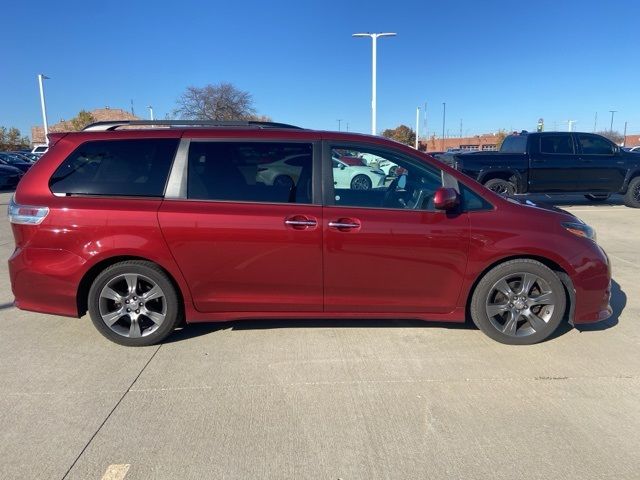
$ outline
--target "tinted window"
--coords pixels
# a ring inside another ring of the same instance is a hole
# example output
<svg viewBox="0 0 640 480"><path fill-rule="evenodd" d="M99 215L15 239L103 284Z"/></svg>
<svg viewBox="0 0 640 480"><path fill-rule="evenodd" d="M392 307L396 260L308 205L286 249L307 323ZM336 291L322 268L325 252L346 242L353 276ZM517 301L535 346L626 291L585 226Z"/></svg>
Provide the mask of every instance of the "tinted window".
<svg viewBox="0 0 640 480"><path fill-rule="evenodd" d="M513 153L526 153L527 141L528 136L520 135L512 135L506 137L503 142L500 148L500 152Z"/></svg>
<svg viewBox="0 0 640 480"><path fill-rule="evenodd" d="M612 155L614 152L614 147L607 139L593 135L578 134L578 139L583 154L606 155Z"/></svg>
<svg viewBox="0 0 640 480"><path fill-rule="evenodd" d="M347 147L334 147L332 151L334 198L334 205L343 206L424 210L434 210L433 197L436 190L443 186L443 172L416 159L409 158L391 151L345 148ZM367 165L350 165L342 161L342 152L348 149L351 157L371 159ZM448 178L457 183L453 177Z"/></svg>
<svg viewBox="0 0 640 480"><path fill-rule="evenodd" d="M188 199L289 203L312 203L312 145L298 143L251 142L191 142L188 160Z"/></svg>
<svg viewBox="0 0 640 480"><path fill-rule="evenodd" d="M542 135L540 138L540 152L548 154L573 154L574 152L573 143L570 135Z"/></svg>
<svg viewBox="0 0 640 480"><path fill-rule="evenodd" d="M58 168L48 183L53 193L125 196L146 196L159 197L163 195L168 174L178 143L178 139L146 139L142 140L115 140L86 142L76 149Z"/></svg>

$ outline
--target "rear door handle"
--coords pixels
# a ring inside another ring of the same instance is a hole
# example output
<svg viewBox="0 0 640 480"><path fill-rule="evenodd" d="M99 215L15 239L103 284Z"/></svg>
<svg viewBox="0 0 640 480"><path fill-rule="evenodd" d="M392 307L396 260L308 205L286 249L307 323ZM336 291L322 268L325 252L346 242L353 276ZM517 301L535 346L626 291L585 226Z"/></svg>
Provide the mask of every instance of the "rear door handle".
<svg viewBox="0 0 640 480"><path fill-rule="evenodd" d="M346 231L360 228L361 224L358 220L349 218L340 218L340 219L328 222L328 226L331 228L337 229L341 231Z"/></svg>
<svg viewBox="0 0 640 480"><path fill-rule="evenodd" d="M583 163L593 163L593 160L588 158L584 158L580 157L579 160Z"/></svg>
<svg viewBox="0 0 640 480"><path fill-rule="evenodd" d="M318 226L317 225L317 219L313 218L302 215L293 215L295 216L287 217L284 221L285 225L297 230L302 230Z"/></svg>

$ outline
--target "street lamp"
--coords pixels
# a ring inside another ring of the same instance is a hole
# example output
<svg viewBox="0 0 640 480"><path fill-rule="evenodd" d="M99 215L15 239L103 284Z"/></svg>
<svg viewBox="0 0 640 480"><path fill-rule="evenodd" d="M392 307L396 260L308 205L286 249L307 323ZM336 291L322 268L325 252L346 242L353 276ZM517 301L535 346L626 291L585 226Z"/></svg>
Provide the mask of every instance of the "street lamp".
<svg viewBox="0 0 640 480"><path fill-rule="evenodd" d="M47 120L45 99L43 85L43 80L50 78L42 74L39 74L38 77L41 105L43 119L45 140L47 147L49 143L48 134L48 124Z"/></svg>
<svg viewBox="0 0 640 480"><path fill-rule="evenodd" d="M149 114L151 122L152 121L154 120L153 109L154 108L150 105L148 105L147 107L149 110Z"/></svg>
<svg viewBox="0 0 640 480"><path fill-rule="evenodd" d="M613 132L613 128L614 114L618 111L612 110L608 112L612 113L611 114L610 132Z"/></svg>
<svg viewBox="0 0 640 480"><path fill-rule="evenodd" d="M386 32L388 33L356 33L351 36L356 37L370 37L372 40L372 96L371 107L372 111L371 130L372 135L376 135L376 114L377 106L376 91L377 87L376 82L377 60L377 40L379 37L396 36L396 33Z"/></svg>

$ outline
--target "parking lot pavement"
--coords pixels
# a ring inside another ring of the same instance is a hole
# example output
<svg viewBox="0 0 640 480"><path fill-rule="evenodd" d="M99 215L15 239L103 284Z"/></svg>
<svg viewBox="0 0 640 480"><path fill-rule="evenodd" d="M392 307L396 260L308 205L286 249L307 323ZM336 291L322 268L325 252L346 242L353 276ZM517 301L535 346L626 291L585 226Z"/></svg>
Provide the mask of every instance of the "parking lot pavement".
<svg viewBox="0 0 640 480"><path fill-rule="evenodd" d="M331 322L259 321L189 327L161 346L133 349L111 344L99 335L86 317L79 320L22 312L13 308L6 263L0 265L0 478L48 478L99 479L119 471L128 479L277 478L365 479L376 478L556 479L639 478L640 452L640 287L637 279L640 212L612 203L596 204L570 199L558 203L597 228L599 241L611 257L614 274L613 318L603 324L579 330L566 328L554 339L535 346L517 347L498 344L471 327L435 325L403 320ZM0 220L0 253L8 259L14 244L4 215ZM0 194L0 203L6 205L9 194Z"/></svg>

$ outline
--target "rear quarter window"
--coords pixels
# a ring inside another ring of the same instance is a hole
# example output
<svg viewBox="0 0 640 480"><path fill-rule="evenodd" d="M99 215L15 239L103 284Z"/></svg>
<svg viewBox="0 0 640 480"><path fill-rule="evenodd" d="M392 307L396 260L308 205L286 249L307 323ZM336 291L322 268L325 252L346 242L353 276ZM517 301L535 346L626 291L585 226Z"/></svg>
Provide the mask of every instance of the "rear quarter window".
<svg viewBox="0 0 640 480"><path fill-rule="evenodd" d="M57 194L80 195L136 196L163 197L169 171L178 143L178 139L143 139L141 140L120 140L90 141L82 144L61 164L50 179L49 186L52 192Z"/></svg>

